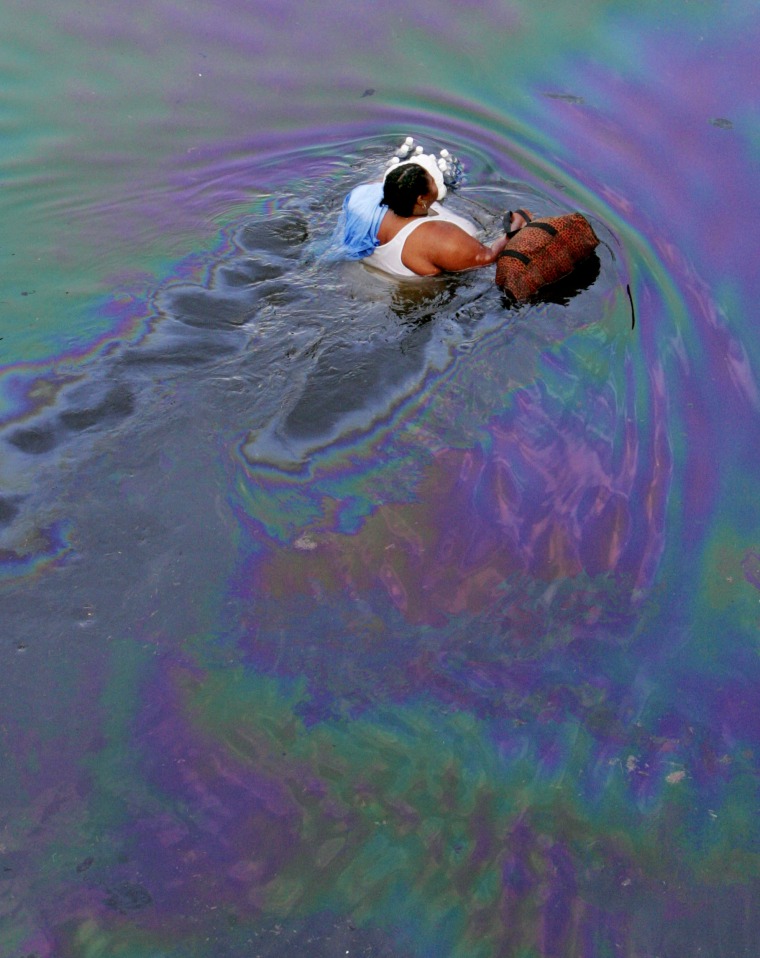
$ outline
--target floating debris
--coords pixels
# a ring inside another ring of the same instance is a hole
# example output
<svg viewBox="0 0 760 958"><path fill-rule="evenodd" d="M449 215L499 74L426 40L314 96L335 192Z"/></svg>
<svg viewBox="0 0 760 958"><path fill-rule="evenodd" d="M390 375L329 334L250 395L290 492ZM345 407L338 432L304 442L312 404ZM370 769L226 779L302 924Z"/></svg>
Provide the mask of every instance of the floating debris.
<svg viewBox="0 0 760 958"><path fill-rule="evenodd" d="M317 547L317 543L313 538L306 534L302 534L299 538L295 540L294 545L295 548L301 551L314 551Z"/></svg>
<svg viewBox="0 0 760 958"><path fill-rule="evenodd" d="M678 770L670 773L666 776L666 780L670 785L678 784L684 780L686 776L686 772L682 770Z"/></svg>
<svg viewBox="0 0 760 958"><path fill-rule="evenodd" d="M553 92L546 92L542 94L548 98L562 101L574 104L583 104L585 101L583 97L567 93Z"/></svg>

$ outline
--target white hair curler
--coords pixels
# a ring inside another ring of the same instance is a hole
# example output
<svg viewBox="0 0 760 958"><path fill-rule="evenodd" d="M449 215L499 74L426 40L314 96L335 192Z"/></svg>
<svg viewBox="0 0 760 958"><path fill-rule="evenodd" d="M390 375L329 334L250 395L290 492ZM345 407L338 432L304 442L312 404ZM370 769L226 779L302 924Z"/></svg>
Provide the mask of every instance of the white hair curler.
<svg viewBox="0 0 760 958"><path fill-rule="evenodd" d="M431 153L426 155L422 146L416 145L413 137L407 136L388 163L383 180L390 171L400 164L414 163L424 168L434 180L437 191L437 200L442 200L447 194L447 188L455 188L461 181L463 177L462 165L459 160L446 149L442 149L438 157Z"/></svg>

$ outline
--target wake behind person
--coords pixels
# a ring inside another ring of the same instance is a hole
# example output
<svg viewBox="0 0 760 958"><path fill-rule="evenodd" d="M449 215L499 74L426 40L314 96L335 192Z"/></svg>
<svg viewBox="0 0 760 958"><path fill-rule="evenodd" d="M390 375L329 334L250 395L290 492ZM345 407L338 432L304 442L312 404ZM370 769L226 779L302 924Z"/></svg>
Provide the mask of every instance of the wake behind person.
<svg viewBox="0 0 760 958"><path fill-rule="evenodd" d="M442 151L440 160L418 148L408 159L394 158L382 181L357 186L345 199L336 238L339 245L336 258L357 259L389 275L400 278L437 275L444 272L456 272L489 266L495 262L508 243L508 236L503 235L487 246L477 238L478 227L467 219L446 209L441 202L448 193L444 175L453 169L446 150ZM526 224L521 214L513 214L511 226L513 232ZM399 153L410 153L412 140L408 138Z"/></svg>

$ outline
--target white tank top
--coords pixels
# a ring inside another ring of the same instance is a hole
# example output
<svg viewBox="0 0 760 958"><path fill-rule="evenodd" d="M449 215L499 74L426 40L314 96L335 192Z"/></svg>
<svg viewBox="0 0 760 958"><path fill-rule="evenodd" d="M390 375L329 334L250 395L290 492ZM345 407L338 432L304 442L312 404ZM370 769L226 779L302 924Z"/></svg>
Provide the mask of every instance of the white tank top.
<svg viewBox="0 0 760 958"><path fill-rule="evenodd" d="M376 247L372 254L361 261L366 264L394 276L403 277L414 277L418 275L406 267L402 261L403 248L407 238L421 224L431 222L430 213L438 214L431 219L439 219L453 223L461 228L471 236L475 236L479 229L470 221L452 212L435 202L430 208L429 217L420 217L405 225L389 242Z"/></svg>

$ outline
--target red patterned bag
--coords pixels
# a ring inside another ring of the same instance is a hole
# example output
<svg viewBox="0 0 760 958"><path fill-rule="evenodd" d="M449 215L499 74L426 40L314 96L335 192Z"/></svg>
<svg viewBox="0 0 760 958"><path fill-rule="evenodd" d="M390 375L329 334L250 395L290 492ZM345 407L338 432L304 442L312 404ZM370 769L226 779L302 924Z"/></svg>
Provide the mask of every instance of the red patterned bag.
<svg viewBox="0 0 760 958"><path fill-rule="evenodd" d="M533 219L513 236L498 259L495 280L497 285L509 293L514 300L519 302L532 298L543 286L555 282L572 272L574 268L591 254L600 242L591 226L582 214L576 212L556 217L545 217Z"/></svg>

